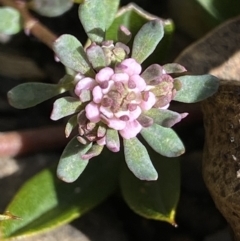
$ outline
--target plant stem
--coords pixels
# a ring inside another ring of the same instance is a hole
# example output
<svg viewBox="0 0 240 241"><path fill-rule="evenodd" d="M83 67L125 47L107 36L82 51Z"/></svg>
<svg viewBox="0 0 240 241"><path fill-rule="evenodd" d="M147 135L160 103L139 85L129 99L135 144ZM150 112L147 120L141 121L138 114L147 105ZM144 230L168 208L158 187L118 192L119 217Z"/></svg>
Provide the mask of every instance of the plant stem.
<svg viewBox="0 0 240 241"><path fill-rule="evenodd" d="M31 34L37 38L42 42L52 49L52 45L53 43L57 38L57 36L53 33L30 14L27 7L27 3L24 1L3 0L0 0L0 4L11 7L17 9L20 13L22 18L24 29L26 34Z"/></svg>
<svg viewBox="0 0 240 241"><path fill-rule="evenodd" d="M64 132L64 126L50 126L38 128L19 131L15 131L5 132L0 133L0 157L11 157L20 155L27 154L39 151L48 150L56 148L60 148L65 146L69 140L65 137Z"/></svg>

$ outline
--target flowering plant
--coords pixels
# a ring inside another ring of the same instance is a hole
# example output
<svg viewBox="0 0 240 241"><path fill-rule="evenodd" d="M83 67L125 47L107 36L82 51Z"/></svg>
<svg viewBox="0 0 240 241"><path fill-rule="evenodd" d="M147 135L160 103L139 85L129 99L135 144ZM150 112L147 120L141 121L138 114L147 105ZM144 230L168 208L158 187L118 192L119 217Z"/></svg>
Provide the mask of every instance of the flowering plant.
<svg viewBox="0 0 240 241"><path fill-rule="evenodd" d="M173 23L146 14L133 5L127 7L117 13L119 1L86 0L79 6L79 16L89 40L84 48L75 36L65 34L55 40L52 47L58 60L66 67L67 74L57 84L31 83L25 83L15 87L8 94L11 105L18 108L28 108L59 94L69 91L71 95L60 97L54 102L51 120L58 120L64 117L71 116L66 124L65 132L66 136L75 135L63 151L57 169L57 176L64 181L70 183L76 181L80 185L88 180L89 176L95 176L98 171L102 174L96 177L96 183L92 184L90 188L95 186L105 192L98 192L93 187L94 198L86 209L95 205L105 198L115 189L116 177L120 171L120 183L124 198L131 208L141 215L150 218L164 220L174 224L174 217L178 194L170 201L168 208L154 205L154 196L145 197L144 193L149 194L153 188L159 190L157 182L159 169L158 159L153 166L151 155L156 159L156 155L149 149L147 144L157 153L167 157L176 157L184 153L184 145L171 127L186 117L188 113L178 113L168 109L172 100L188 103L200 101L214 94L218 87L218 80L214 76L208 75L194 76L188 75L184 67L176 63L160 65L155 63L145 66L147 58L156 50L163 47L159 44ZM129 12L136 14L145 23L138 27L132 22L126 22ZM122 163L122 155L116 155L103 151L104 147L113 152L120 152L122 141L124 156L128 168L138 179L131 174ZM95 157L103 157L102 164L88 162ZM145 182L139 180L155 181L147 186ZM145 192L140 194L140 186L144 187ZM87 193L84 200L89 200L91 195ZM46 172L39 179L46 180ZM133 183L135 189L130 188L128 183ZM141 135L144 140L141 141L137 138ZM103 175L106 180L101 184ZM142 204L136 204L142 199ZM66 222L65 218L62 223Z"/></svg>

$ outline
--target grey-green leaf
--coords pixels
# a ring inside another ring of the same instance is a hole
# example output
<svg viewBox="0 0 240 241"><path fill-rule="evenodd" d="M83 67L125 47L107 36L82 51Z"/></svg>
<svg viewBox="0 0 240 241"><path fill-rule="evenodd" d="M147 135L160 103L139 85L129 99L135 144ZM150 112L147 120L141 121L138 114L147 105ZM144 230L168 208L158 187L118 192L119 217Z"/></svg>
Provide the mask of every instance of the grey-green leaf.
<svg viewBox="0 0 240 241"><path fill-rule="evenodd" d="M56 17L61 15L67 11L72 7L73 3L73 1L71 0L53 0L49 1L43 0L32 0L30 6L33 10L43 16L50 17Z"/></svg>
<svg viewBox="0 0 240 241"><path fill-rule="evenodd" d="M62 97L56 100L53 105L53 108L50 119L51 118L53 120L58 120L64 117L68 116L77 112L80 111L81 107L81 103L78 98L76 98L68 96L69 97Z"/></svg>
<svg viewBox="0 0 240 241"><path fill-rule="evenodd" d="M30 82L28 83L24 83L17 86L12 89L8 92L8 96L9 102L13 107L21 109L32 107L59 94L66 92L70 86L70 85L63 87L63 85L40 83L34 82Z"/></svg>
<svg viewBox="0 0 240 241"><path fill-rule="evenodd" d="M165 70L167 74L180 73L185 72L187 71L185 67L177 63L169 63L167 64L166 64L162 66L164 70Z"/></svg>
<svg viewBox="0 0 240 241"><path fill-rule="evenodd" d="M143 144L135 137L136 138L127 139L123 139L124 151L125 160L128 167L133 173L136 177L142 180L146 180L150 181L153 180L157 180L158 176L158 175L154 167L148 154L147 150Z"/></svg>
<svg viewBox="0 0 240 241"><path fill-rule="evenodd" d="M164 127L171 127L182 120L184 118L187 116L187 113L184 113L180 114L176 112L169 110L153 108L148 111L144 112L144 116L145 115L152 118L154 121L154 123L160 125Z"/></svg>
<svg viewBox="0 0 240 241"><path fill-rule="evenodd" d="M147 128L143 128L141 132L141 134L148 144L158 153L164 156L170 157L174 157L182 155L185 151L185 150L184 146L182 142L175 132L171 128L167 128L160 126L156 124L153 124L153 125Z"/></svg>
<svg viewBox="0 0 240 241"><path fill-rule="evenodd" d="M86 51L88 58L94 69L98 71L102 68L106 66L106 58L103 49L98 45L92 45L88 47Z"/></svg>
<svg viewBox="0 0 240 241"><path fill-rule="evenodd" d="M16 9L9 7L0 7L0 33L10 35L18 33L22 28L22 25L20 19L20 13Z"/></svg>
<svg viewBox="0 0 240 241"><path fill-rule="evenodd" d="M92 144L93 143L90 143L86 145L80 144L75 136L67 145L64 150L60 158L59 163L57 169L57 176L62 180L69 183L73 182L79 177L86 167L88 163L88 160L83 160L80 156L84 154L91 148Z"/></svg>
<svg viewBox="0 0 240 241"><path fill-rule="evenodd" d="M65 136L68 137L69 137L72 131L77 125L78 124L77 119L77 115L73 115L67 122L66 124L65 131Z"/></svg>
<svg viewBox="0 0 240 241"><path fill-rule="evenodd" d="M63 34L65 35L62 35L55 41L53 45L53 49L60 60L65 66L72 69L77 72L79 72L82 74L86 74L92 76L95 74L87 58L87 56L82 45L78 40L77 38L73 36L68 34Z"/></svg>
<svg viewBox="0 0 240 241"><path fill-rule="evenodd" d="M93 42L99 43L103 41L105 37L105 33L106 31L112 23L115 17L119 4L119 0L85 0L79 7L79 17L82 24L88 36L91 40Z"/></svg>
<svg viewBox="0 0 240 241"><path fill-rule="evenodd" d="M120 149L120 141L118 131L117 131L113 129L107 129L106 136L106 144L107 148L113 152L118 152Z"/></svg>
<svg viewBox="0 0 240 241"><path fill-rule="evenodd" d="M160 41L163 37L164 33L164 28L163 23L160 19L156 19L150 21L143 25L136 35L133 42L132 56L137 62L142 63L147 57L151 55L157 46Z"/></svg>
<svg viewBox="0 0 240 241"><path fill-rule="evenodd" d="M212 75L199 75L193 76L189 75L183 76L177 78L181 83L181 89L177 92L175 98L174 96L174 100L186 103L192 103L196 102L201 101L211 96L217 91L219 86L219 82L218 78Z"/></svg>

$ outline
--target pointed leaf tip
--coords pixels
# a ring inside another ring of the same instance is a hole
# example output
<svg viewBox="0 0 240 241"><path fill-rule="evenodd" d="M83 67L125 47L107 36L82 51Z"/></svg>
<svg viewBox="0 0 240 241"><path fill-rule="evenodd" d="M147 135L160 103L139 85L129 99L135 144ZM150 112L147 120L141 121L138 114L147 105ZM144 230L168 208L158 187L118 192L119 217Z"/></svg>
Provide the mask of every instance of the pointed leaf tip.
<svg viewBox="0 0 240 241"><path fill-rule="evenodd" d="M143 25L136 35L133 42L132 56L131 57L135 59L138 63L142 63L147 57L151 55L157 46L160 41L163 37L164 33L164 28L163 23L160 19L156 19L150 21Z"/></svg>
<svg viewBox="0 0 240 241"><path fill-rule="evenodd" d="M60 61L67 67L73 70L82 74L89 74L90 76L94 76L94 72L91 67L90 65L86 54L81 43L79 42L77 38L69 34L62 34L53 44L53 49Z"/></svg>

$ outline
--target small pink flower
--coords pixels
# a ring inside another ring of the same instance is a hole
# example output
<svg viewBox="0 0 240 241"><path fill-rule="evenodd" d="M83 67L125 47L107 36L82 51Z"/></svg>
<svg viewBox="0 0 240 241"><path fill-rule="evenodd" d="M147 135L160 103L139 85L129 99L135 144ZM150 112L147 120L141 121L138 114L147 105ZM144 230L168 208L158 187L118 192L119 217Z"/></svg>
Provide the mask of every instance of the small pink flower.
<svg viewBox="0 0 240 241"><path fill-rule="evenodd" d="M87 90L91 92L91 100L85 106L86 117L89 121L94 123L103 122L110 128L117 130L123 138L128 139L135 137L142 129L143 127L138 120L143 111L149 110L160 101L159 100L155 93L159 93L156 83L152 85L147 84L145 80L140 75L142 70L141 65L136 62L132 57L124 60L113 69L109 67L106 67L102 69L96 74L95 79L87 77L81 79L77 84L75 88L75 92L79 97L81 99L82 92ZM106 142L104 137L96 141L100 145L104 145Z"/></svg>

